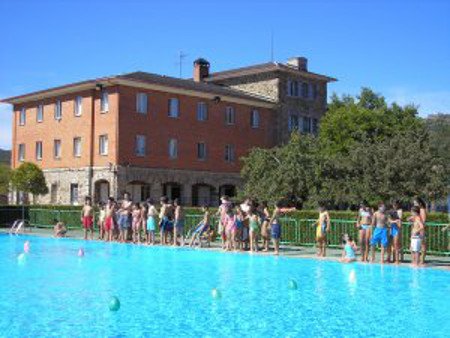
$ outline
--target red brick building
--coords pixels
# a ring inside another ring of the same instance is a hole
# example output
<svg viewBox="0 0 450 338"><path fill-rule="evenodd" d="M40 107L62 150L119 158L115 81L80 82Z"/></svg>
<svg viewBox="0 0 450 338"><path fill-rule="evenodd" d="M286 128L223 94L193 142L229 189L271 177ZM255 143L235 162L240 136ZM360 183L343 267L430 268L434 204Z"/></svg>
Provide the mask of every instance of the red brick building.
<svg viewBox="0 0 450 338"><path fill-rule="evenodd" d="M215 203L221 193L233 195L241 182L239 175L241 165L239 159L254 147L271 147L285 141L292 129L313 133L317 131L319 120L326 108L326 85L332 78L308 72L305 58L295 58L286 65L272 63L209 74L209 63L202 58L195 61L193 79L181 79L140 72L89 80L1 100L14 105L12 167L16 168L24 161L37 163L44 170L50 193L38 198L40 203L77 204L86 194L103 201L110 195L117 197L129 190L136 201L151 197L158 198L162 195L181 198L186 204Z"/></svg>

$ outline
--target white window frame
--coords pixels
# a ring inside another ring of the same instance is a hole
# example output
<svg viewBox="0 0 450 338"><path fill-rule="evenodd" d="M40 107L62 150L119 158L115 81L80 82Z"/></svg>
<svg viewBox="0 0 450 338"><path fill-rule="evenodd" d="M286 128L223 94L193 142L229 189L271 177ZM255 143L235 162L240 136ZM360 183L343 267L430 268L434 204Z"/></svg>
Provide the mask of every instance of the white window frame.
<svg viewBox="0 0 450 338"><path fill-rule="evenodd" d="M36 116L36 121L39 123L43 122L44 108L43 104L39 104L37 107Z"/></svg>
<svg viewBox="0 0 450 338"><path fill-rule="evenodd" d="M26 152L25 144L23 143L18 145L18 160L19 162L23 162L25 159L25 150Z"/></svg>
<svg viewBox="0 0 450 338"><path fill-rule="evenodd" d="M224 158L226 162L231 163L235 162L235 146L231 144L227 144L225 147L225 154Z"/></svg>
<svg viewBox="0 0 450 338"><path fill-rule="evenodd" d="M235 111L234 107L230 106L228 106L226 107L225 116L225 121L226 125L235 125L236 121Z"/></svg>
<svg viewBox="0 0 450 338"><path fill-rule="evenodd" d="M204 142L200 142L198 143L197 144L197 159L202 161L206 160L207 156L207 150L206 143Z"/></svg>
<svg viewBox="0 0 450 338"><path fill-rule="evenodd" d="M41 141L36 141L35 148L35 156L37 161L41 161L43 156L43 142Z"/></svg>
<svg viewBox="0 0 450 338"><path fill-rule="evenodd" d="M200 121L206 121L208 118L208 105L205 103L207 102L198 102L197 105L197 120Z"/></svg>
<svg viewBox="0 0 450 338"><path fill-rule="evenodd" d="M99 154L102 156L107 156L108 154L109 142L107 133L102 135L99 135Z"/></svg>
<svg viewBox="0 0 450 338"><path fill-rule="evenodd" d="M61 100L56 100L54 108L54 116L55 120L59 120L58 121L62 119L62 104Z"/></svg>
<svg viewBox="0 0 450 338"><path fill-rule="evenodd" d="M61 139L54 139L53 146L53 155L55 159L61 159L62 151L62 143ZM59 149L58 147L59 145Z"/></svg>
<svg viewBox="0 0 450 338"><path fill-rule="evenodd" d="M74 116L78 117L82 115L82 107L83 97L79 95L75 97L74 102Z"/></svg>
<svg viewBox="0 0 450 338"><path fill-rule="evenodd" d="M178 140L174 138L170 138L168 144L168 150L169 158L172 159L177 159L178 157Z"/></svg>
<svg viewBox="0 0 450 338"><path fill-rule="evenodd" d="M69 192L70 194L70 201L71 205L78 205L79 201L79 184L77 183L71 183Z"/></svg>
<svg viewBox="0 0 450 338"><path fill-rule="evenodd" d="M180 103L178 98L170 98L168 101L168 116L172 118L178 118L180 114Z"/></svg>
<svg viewBox="0 0 450 338"><path fill-rule="evenodd" d="M135 142L135 155L139 157L143 157L146 156L146 149L147 145L146 136L144 135L136 135ZM140 149L142 146L142 152Z"/></svg>
<svg viewBox="0 0 450 338"><path fill-rule="evenodd" d="M251 112L250 120L250 124L252 128L256 129L260 127L260 114L258 110L254 109Z"/></svg>
<svg viewBox="0 0 450 338"><path fill-rule="evenodd" d="M20 126L24 126L26 123L26 108L22 107L20 110L19 115L19 124Z"/></svg>
<svg viewBox="0 0 450 338"><path fill-rule="evenodd" d="M140 114L147 114L148 110L148 96L146 93L138 92L140 93L136 93L136 112Z"/></svg>
<svg viewBox="0 0 450 338"><path fill-rule="evenodd" d="M107 113L109 110L109 94L107 90L102 90L100 94L100 112L103 113Z"/></svg>
<svg viewBox="0 0 450 338"><path fill-rule="evenodd" d="M73 156L76 157L81 157L82 149L82 138L80 137L74 137L73 140Z"/></svg>

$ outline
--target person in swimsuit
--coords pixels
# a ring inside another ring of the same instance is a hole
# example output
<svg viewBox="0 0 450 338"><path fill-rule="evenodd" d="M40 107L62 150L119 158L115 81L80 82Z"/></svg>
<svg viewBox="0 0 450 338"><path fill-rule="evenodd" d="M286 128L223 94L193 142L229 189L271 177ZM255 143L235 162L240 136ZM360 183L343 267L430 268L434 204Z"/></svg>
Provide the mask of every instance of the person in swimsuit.
<svg viewBox="0 0 450 338"><path fill-rule="evenodd" d="M99 213L98 221L99 235L99 240L103 240L105 235L104 225L106 216L105 204L104 202L100 202L98 203Z"/></svg>
<svg viewBox="0 0 450 338"><path fill-rule="evenodd" d="M258 245L259 230L260 224L260 220L259 216L255 213L253 208L251 208L248 213L247 217L249 221L249 227L250 247L250 251L252 252L256 252L259 250Z"/></svg>
<svg viewBox="0 0 450 338"><path fill-rule="evenodd" d="M420 217L423 225L423 228L420 235L421 237L421 247L420 264L423 265L425 264L426 250L427 252L426 241L426 229L427 213L427 209L425 201L421 198L420 197L416 197L413 202L413 205L418 207L420 211L419 214Z"/></svg>
<svg viewBox="0 0 450 338"><path fill-rule="evenodd" d="M327 234L330 230L331 225L330 218L329 214L324 204L319 204L319 217L316 223L316 232L317 254L318 257L326 257Z"/></svg>
<svg viewBox="0 0 450 338"><path fill-rule="evenodd" d="M178 247L178 239L177 241L178 235L180 238L180 245L183 246L185 245L184 232L185 218L184 214L184 210L180 203L179 199L175 199L174 202L174 218L175 216L174 223L174 241L173 245Z"/></svg>
<svg viewBox="0 0 450 338"><path fill-rule="evenodd" d="M383 265L385 261L385 252L388 246L388 235L387 222L388 218L386 214L386 210L384 202L379 202L378 210L374 213L372 221L372 226L375 226L373 234L371 241L371 249L372 253L371 258L371 262L375 262L375 251L377 245L381 244L381 254L380 261Z"/></svg>
<svg viewBox="0 0 450 338"><path fill-rule="evenodd" d="M367 204L367 202L363 201L360 206L359 212L358 214L356 226L359 231L359 245L361 252L361 261L365 262L369 260L369 255L370 241L372 233L372 215L370 210Z"/></svg>
<svg viewBox="0 0 450 338"><path fill-rule="evenodd" d="M61 238L66 237L67 231L67 229L64 223L62 222L56 222L56 224L54 227L54 237L57 238Z"/></svg>
<svg viewBox="0 0 450 338"><path fill-rule="evenodd" d="M154 245L155 243L155 233L157 226L157 222L156 218L158 213L156 208L152 199L147 200L148 207L147 220L146 227L147 233L147 237L146 239L147 245Z"/></svg>
<svg viewBox="0 0 450 338"><path fill-rule="evenodd" d="M210 221L209 207L205 205L205 206L202 207L203 214L204 213L202 221L199 223L193 232L191 238L189 246L191 247L195 246L196 242L198 241L200 248L201 246L201 236L208 231L209 231L210 225L209 227Z"/></svg>
<svg viewBox="0 0 450 338"><path fill-rule="evenodd" d="M403 216L403 211L400 200L396 200L393 204L393 208L396 212L398 217L398 248L400 257L399 260L400 262L404 261L404 253L402 249L402 236Z"/></svg>
<svg viewBox="0 0 450 338"><path fill-rule="evenodd" d="M401 221L398 214L396 210L391 210L389 214L388 220L390 225L390 232L389 236L391 240L390 239L388 254L388 261L391 261L391 253L392 255L392 262L399 264L400 260L401 232Z"/></svg>
<svg viewBox="0 0 450 338"><path fill-rule="evenodd" d="M132 227L133 235L132 237L133 243L140 243L140 231L142 222L141 217L141 207L139 203L136 203L132 205L132 214L131 212L132 220Z"/></svg>
<svg viewBox="0 0 450 338"><path fill-rule="evenodd" d="M296 209L295 207L291 208L283 208L282 206L282 202L280 201L275 204L275 208L269 223L271 228L271 236L273 241L274 249L274 254L277 255L279 254L279 245L281 237L281 228L280 217L284 214L295 211Z"/></svg>
<svg viewBox="0 0 450 338"><path fill-rule="evenodd" d="M131 227L132 220L131 219L131 212L132 200L131 202L129 193L125 192L123 197L124 197L122 202L120 206L118 218L119 232L120 230L119 237L119 241L122 242L126 242L128 238L128 232Z"/></svg>
<svg viewBox="0 0 450 338"><path fill-rule="evenodd" d="M412 215L410 219L413 224L411 232L411 245L412 265L414 266L418 266L422 264L420 260L420 254L422 247L422 234L424 230L424 224L421 217L420 212L420 206L414 206L411 210Z"/></svg>
<svg viewBox="0 0 450 338"><path fill-rule="evenodd" d="M147 203L143 203L141 204L140 215L140 219L141 221L140 228L142 231L139 231L138 236L138 238L139 244L142 240L143 242L142 232L144 233L144 238L146 235L146 231L148 212L148 205Z"/></svg>
<svg viewBox="0 0 450 338"><path fill-rule="evenodd" d="M356 253L357 247L352 238L348 234L344 234L343 239L343 243L344 245L341 260L341 262L346 263L348 263L356 261Z"/></svg>
<svg viewBox="0 0 450 338"><path fill-rule="evenodd" d="M105 240L108 241L112 241L113 237L113 230L115 221L115 214L116 204L114 198L110 197L109 196L108 202L105 208L106 212L105 220L104 225L104 229L106 236Z"/></svg>
<svg viewBox="0 0 450 338"><path fill-rule="evenodd" d="M170 244L168 239L169 233L172 230L173 226L170 219L172 212L173 207L166 196L162 196L160 200L161 207L159 216L160 220L159 227L160 225L160 232L161 244L163 245Z"/></svg>
<svg viewBox="0 0 450 338"><path fill-rule="evenodd" d="M225 231L226 240L225 251L229 251L236 250L236 234L237 228L236 221L237 223L237 218L233 211L233 207L230 207L227 211L224 221Z"/></svg>
<svg viewBox="0 0 450 338"><path fill-rule="evenodd" d="M218 231L221 237L222 244L222 248L224 249L226 248L226 244L225 223L225 219L227 212L228 209L232 207L232 203L229 201L229 197L225 195L220 198L221 202L221 203L215 215L219 217L218 227Z"/></svg>
<svg viewBox="0 0 450 338"><path fill-rule="evenodd" d="M94 210L92 206L92 201L91 197L87 196L85 198L85 202L81 212L81 221L83 226L84 234L84 239L87 240L88 238L88 232L90 232L90 236L91 240L93 240L94 230L93 228L94 224L94 215L93 217Z"/></svg>
<svg viewBox="0 0 450 338"><path fill-rule="evenodd" d="M261 204L261 219L262 217L261 233L263 249L264 252L267 252L269 250L270 240L270 214L267 201L263 201Z"/></svg>
<svg viewBox="0 0 450 338"><path fill-rule="evenodd" d="M237 247L238 250L243 250L243 236L244 220L244 216L242 211L239 206L236 206L236 231L235 240Z"/></svg>

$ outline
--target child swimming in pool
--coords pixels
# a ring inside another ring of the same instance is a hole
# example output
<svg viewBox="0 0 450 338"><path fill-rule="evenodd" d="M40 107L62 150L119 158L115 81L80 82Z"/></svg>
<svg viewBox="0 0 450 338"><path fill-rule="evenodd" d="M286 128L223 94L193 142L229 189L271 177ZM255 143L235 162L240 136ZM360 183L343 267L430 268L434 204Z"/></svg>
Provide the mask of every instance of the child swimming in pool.
<svg viewBox="0 0 450 338"><path fill-rule="evenodd" d="M322 202L319 206L319 217L316 223L316 231L317 255L319 257L325 257L326 255L327 238L327 234L330 230L330 216L325 206Z"/></svg>
<svg viewBox="0 0 450 338"><path fill-rule="evenodd" d="M61 238L66 237L67 231L67 229L64 223L62 222L58 222L55 220L56 223L54 227L54 237L57 238Z"/></svg>
<svg viewBox="0 0 450 338"><path fill-rule="evenodd" d="M205 205L205 206L202 207L203 214L204 213L202 221L199 223L193 232L191 238L189 246L191 247L195 246L196 242L198 241L200 248L201 246L201 237L205 232L209 231L210 217L209 211L209 207Z"/></svg>
<svg viewBox="0 0 450 338"><path fill-rule="evenodd" d="M348 263L356 261L356 253L357 247L355 243L352 238L348 234L344 234L343 239L343 243L344 245L341 260L341 262L346 263Z"/></svg>

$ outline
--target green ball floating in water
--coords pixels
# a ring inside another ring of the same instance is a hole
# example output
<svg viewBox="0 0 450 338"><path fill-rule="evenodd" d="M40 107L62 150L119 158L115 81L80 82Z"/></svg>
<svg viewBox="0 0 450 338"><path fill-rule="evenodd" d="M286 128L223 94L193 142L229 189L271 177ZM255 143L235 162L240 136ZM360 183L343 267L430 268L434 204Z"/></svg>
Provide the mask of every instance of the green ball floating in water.
<svg viewBox="0 0 450 338"><path fill-rule="evenodd" d="M297 282L295 280L291 279L292 280L289 280L288 284L288 288L291 290L297 290L298 288Z"/></svg>
<svg viewBox="0 0 450 338"><path fill-rule="evenodd" d="M222 296L221 292L219 292L221 291L215 288L214 287L211 291L211 294L212 298L216 299L220 299Z"/></svg>
<svg viewBox="0 0 450 338"><path fill-rule="evenodd" d="M114 311L114 312L119 310L121 305L119 299L117 297L113 296L113 298L112 296L109 303L109 307L110 311Z"/></svg>

